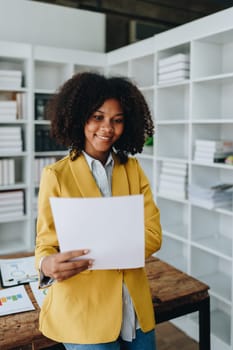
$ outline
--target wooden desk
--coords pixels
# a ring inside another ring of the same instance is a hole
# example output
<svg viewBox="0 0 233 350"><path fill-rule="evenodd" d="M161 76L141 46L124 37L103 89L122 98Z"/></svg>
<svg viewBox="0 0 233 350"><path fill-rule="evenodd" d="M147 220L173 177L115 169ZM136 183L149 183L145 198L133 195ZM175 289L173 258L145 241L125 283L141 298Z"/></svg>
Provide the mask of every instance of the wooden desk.
<svg viewBox="0 0 233 350"><path fill-rule="evenodd" d="M166 263L156 258L149 258L146 264L146 269L150 283L155 312L157 323L170 320L176 317L188 314L195 311L199 311L199 322L200 350L210 350L210 307L208 291L209 287L203 283L185 274ZM26 288L36 310L18 314L0 317L0 350L16 349L27 350L31 349L36 350L54 345L55 343L41 334L38 329L39 308L28 284ZM22 255L6 256L10 258L26 256Z"/></svg>
<svg viewBox="0 0 233 350"><path fill-rule="evenodd" d="M209 287L205 284L194 278L184 273L170 265L156 258L151 258L147 260L146 269L151 289L156 320L157 324L166 321L197 311L199 312L199 350L210 350L211 347L210 342L210 298L208 293Z"/></svg>

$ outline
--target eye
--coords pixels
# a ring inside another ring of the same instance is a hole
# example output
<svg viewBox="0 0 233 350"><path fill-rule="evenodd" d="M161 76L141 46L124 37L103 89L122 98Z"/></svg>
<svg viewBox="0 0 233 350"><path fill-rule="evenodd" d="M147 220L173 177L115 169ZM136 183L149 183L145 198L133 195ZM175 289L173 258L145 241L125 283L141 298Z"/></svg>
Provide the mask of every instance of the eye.
<svg viewBox="0 0 233 350"><path fill-rule="evenodd" d="M103 116L101 115L93 115L92 118L93 119L96 121L100 121L103 120Z"/></svg>
<svg viewBox="0 0 233 350"><path fill-rule="evenodd" d="M116 118L112 121L117 124L121 124L124 123L124 118L122 117L118 118Z"/></svg>

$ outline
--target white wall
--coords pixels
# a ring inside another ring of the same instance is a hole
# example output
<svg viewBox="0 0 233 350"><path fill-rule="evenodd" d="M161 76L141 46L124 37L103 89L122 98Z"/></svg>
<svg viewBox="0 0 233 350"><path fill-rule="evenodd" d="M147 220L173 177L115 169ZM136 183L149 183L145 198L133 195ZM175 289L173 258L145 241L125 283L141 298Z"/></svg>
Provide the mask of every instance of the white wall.
<svg viewBox="0 0 233 350"><path fill-rule="evenodd" d="M44 45L100 52L105 52L105 15L93 12L69 8L62 6L48 4L26 0L0 0L0 40L9 41L21 42L33 44Z"/></svg>

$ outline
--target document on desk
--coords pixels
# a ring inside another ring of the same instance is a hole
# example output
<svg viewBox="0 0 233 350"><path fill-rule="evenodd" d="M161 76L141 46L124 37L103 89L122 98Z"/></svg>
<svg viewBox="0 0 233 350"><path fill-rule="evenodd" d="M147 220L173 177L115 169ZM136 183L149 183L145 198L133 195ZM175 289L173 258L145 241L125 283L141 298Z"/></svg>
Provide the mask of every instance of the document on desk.
<svg viewBox="0 0 233 350"><path fill-rule="evenodd" d="M11 287L1 290L0 291L0 316L17 313L33 310L35 309L26 291L24 286L19 286L15 287Z"/></svg>
<svg viewBox="0 0 233 350"><path fill-rule="evenodd" d="M40 289L38 287L38 282L30 282L29 284L33 294L39 307L41 308L43 303L44 299L46 296L48 292L48 288L44 288Z"/></svg>
<svg viewBox="0 0 233 350"><path fill-rule="evenodd" d="M61 252L79 249L88 249L91 251L84 257L94 259L92 270L105 269L122 269L143 267L145 263L144 243L144 200L143 195L133 195L129 196L109 197L87 198L59 198L51 197L50 202Z"/></svg>
<svg viewBox="0 0 233 350"><path fill-rule="evenodd" d="M2 286L5 287L13 286L21 284L28 283L28 282L38 280L38 273L35 268L35 258L34 256L31 256L27 257L11 259L0 259L0 267Z"/></svg>

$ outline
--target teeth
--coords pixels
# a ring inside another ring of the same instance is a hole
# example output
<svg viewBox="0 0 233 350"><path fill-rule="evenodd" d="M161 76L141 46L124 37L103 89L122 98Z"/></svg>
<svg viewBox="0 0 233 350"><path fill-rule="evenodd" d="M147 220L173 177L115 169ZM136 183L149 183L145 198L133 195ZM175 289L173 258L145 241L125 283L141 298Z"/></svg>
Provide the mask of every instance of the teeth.
<svg viewBox="0 0 233 350"><path fill-rule="evenodd" d="M102 135L97 135L100 139L107 140L111 139L109 138L111 137L100 136Z"/></svg>

